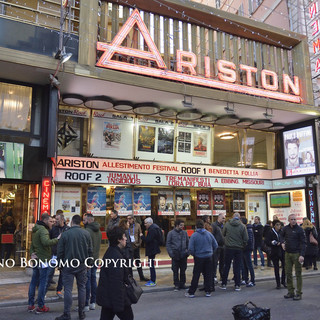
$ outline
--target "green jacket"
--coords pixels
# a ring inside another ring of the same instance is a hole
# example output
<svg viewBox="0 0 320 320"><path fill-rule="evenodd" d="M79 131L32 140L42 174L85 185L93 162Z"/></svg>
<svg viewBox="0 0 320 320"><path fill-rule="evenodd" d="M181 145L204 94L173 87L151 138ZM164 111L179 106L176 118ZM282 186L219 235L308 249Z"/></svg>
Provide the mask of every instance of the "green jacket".
<svg viewBox="0 0 320 320"><path fill-rule="evenodd" d="M248 241L248 234L246 228L246 226L238 219L232 219L227 222L223 228L222 233L224 237L225 242L225 246L228 248L239 249L243 249L245 248Z"/></svg>
<svg viewBox="0 0 320 320"><path fill-rule="evenodd" d="M50 260L52 256L52 252L51 247L56 244L58 243L58 239L50 239L49 233L49 229L45 223L41 221L37 221L35 225L32 230L32 241L30 249L30 254L35 253L39 259L43 261L48 260Z"/></svg>
<svg viewBox="0 0 320 320"><path fill-rule="evenodd" d="M93 258L95 259L99 259L99 255L101 242L102 236L100 229L100 224L97 222L93 222L85 225L85 231L86 229L89 233L91 237L93 249Z"/></svg>
<svg viewBox="0 0 320 320"><path fill-rule="evenodd" d="M79 226L72 226L71 228L62 233L62 235L58 243L57 252L57 258L65 263L67 260L71 264L71 259L77 259L83 264L88 257L92 257L92 243L91 238L89 232ZM87 262L89 263L92 261L90 260Z"/></svg>

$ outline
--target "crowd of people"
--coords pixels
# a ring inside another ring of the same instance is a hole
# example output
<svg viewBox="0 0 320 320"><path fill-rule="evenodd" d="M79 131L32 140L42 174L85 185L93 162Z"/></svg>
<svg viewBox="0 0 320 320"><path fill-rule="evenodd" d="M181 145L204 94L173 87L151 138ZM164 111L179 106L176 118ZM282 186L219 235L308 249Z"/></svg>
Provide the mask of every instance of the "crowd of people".
<svg viewBox="0 0 320 320"><path fill-rule="evenodd" d="M147 232L143 234L142 227L131 214L120 220L117 211L113 211L107 227L107 234L109 246L101 261L134 261L141 281L146 281L145 286L152 287L157 286L155 262L161 246L165 245L172 262L173 280L174 291L186 290L185 297L194 298L199 285L199 279L203 274L203 286L200 286L199 291L204 291L206 297L210 297L218 283L221 290L227 290L229 273L232 264L233 270L234 290L241 291L241 286L255 287L255 268L258 268L258 252L261 260L261 271L265 268L264 251L267 255L267 264L274 267L274 271L277 290L284 286L289 292L283 298L297 300L302 299L302 266L317 269L316 260L318 252L318 235L316 229L306 217L302 225L298 225L294 213L288 216L288 225L284 226L276 216L263 227L258 216L252 225L237 212L226 223L225 214L220 214L212 224L209 216L204 216L196 222L196 228L190 239L184 228L184 221L179 219L174 222L174 228L168 233L165 243L163 231L150 216L144 220L144 226ZM84 214L83 219L78 215L73 215L70 228L65 222L63 211L58 210L54 218L44 212L32 231L31 258L42 262L33 268L33 273L29 289L28 312L46 313L50 310L45 304L45 295L51 284L56 265L60 272L56 293L64 300L64 313L55 320L71 320L72 290L74 279L76 279L78 294L78 311L79 319L85 319L85 312L95 309L96 303L101 306L101 320L113 319L116 314L120 319L133 320L132 304L126 292L129 275L133 276L132 263L101 265L99 285L96 278L97 266L94 262L99 259L101 237L100 224L94 221L93 214ZM150 280L144 276L140 259L140 249L143 241L145 245L145 253L148 258L148 264L150 271ZM193 274L190 287L186 285L187 260L189 255L194 257ZM80 262L75 266L70 266L67 262L74 260ZM293 281L293 265L295 269L296 281L296 291ZM35 304L35 288L38 287L37 308ZM55 261L57 264L43 264L42 261ZM83 221L84 229L80 226Z"/></svg>

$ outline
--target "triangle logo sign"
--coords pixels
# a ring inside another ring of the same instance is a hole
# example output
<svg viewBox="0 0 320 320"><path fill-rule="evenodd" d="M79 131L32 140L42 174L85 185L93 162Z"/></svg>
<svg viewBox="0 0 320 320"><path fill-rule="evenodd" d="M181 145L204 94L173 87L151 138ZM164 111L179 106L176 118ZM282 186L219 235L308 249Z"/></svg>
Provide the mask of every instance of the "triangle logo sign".
<svg viewBox="0 0 320 320"><path fill-rule="evenodd" d="M167 69L167 68L148 30L139 13L138 9L135 9L124 25L122 27L114 38L112 42L109 44L102 42L97 42L97 51L104 51L96 66L100 67L109 68L115 68L119 71L119 64L122 65L131 66L135 66L129 63L112 60L113 54L122 54L127 56L150 60L154 61L160 69ZM150 51L144 51L136 49L121 46L122 43L128 35L135 25L141 33L149 50Z"/></svg>

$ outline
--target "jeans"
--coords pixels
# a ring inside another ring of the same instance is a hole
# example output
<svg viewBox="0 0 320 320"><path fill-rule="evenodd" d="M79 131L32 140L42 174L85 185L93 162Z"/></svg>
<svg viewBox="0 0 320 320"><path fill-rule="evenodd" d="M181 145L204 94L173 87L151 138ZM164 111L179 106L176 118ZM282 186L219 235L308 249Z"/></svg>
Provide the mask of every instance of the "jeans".
<svg viewBox="0 0 320 320"><path fill-rule="evenodd" d="M154 263L155 255L153 255L148 257L148 262L150 269L150 280L155 283L156 281L156 275Z"/></svg>
<svg viewBox="0 0 320 320"><path fill-rule="evenodd" d="M220 278L222 278L224 266L224 248L220 247L218 247L214 253L213 258L213 262L214 278L218 277L217 276L217 271L218 261L219 263L219 270Z"/></svg>
<svg viewBox="0 0 320 320"><path fill-rule="evenodd" d="M89 301L90 299L90 304L92 303L96 303L96 292L97 286L96 275L97 267L94 266L90 269L88 269L87 274L86 293L86 300L85 305L87 306L89 305ZM91 294L91 299L90 297Z"/></svg>
<svg viewBox="0 0 320 320"><path fill-rule="evenodd" d="M43 307L45 303L44 299L45 299L48 275L48 269L50 268L46 268L34 267L33 270L32 278L29 286L28 297L28 303L29 307L34 305L36 288L38 285L38 304L39 308Z"/></svg>
<svg viewBox="0 0 320 320"><path fill-rule="evenodd" d="M282 255L281 257L277 256L272 256L272 259L271 257L274 267L274 272L277 285L278 286L280 286L280 282L279 265L279 261L281 261L282 267L281 283L284 284L285 284L285 265L284 256Z"/></svg>
<svg viewBox="0 0 320 320"><path fill-rule="evenodd" d="M138 265L140 265L140 267L137 267L137 269L140 279L143 279L144 277L142 268L141 264L140 255L140 248L134 248L133 251L133 257L136 261L135 263Z"/></svg>
<svg viewBox="0 0 320 320"><path fill-rule="evenodd" d="M126 306L122 312L114 312L113 309L102 307L101 309L101 313L100 320L113 320L116 314L120 320L133 320L134 318L133 312L131 306Z"/></svg>
<svg viewBox="0 0 320 320"><path fill-rule="evenodd" d="M62 277L62 273L60 270L59 273L58 284L56 290L57 292L62 291L63 285Z"/></svg>
<svg viewBox="0 0 320 320"><path fill-rule="evenodd" d="M227 285L227 280L229 273L231 265L232 259L233 261L233 267L235 283L235 286L240 286L240 274L241 266L242 254L242 250L240 249L225 248L225 262L222 280L222 285Z"/></svg>
<svg viewBox="0 0 320 320"><path fill-rule="evenodd" d="M184 287L184 286L186 282L186 272L185 274L187 267L187 258L183 258L183 259L176 260L172 259L172 266L173 276L174 286L180 288ZM179 277L179 268L180 270L180 280Z"/></svg>
<svg viewBox="0 0 320 320"><path fill-rule="evenodd" d="M194 257L194 262L193 275L190 288L189 288L188 292L192 295L194 294L198 286L199 278L201 273L203 273L204 279L204 288L205 292L211 292L212 290L211 285L212 287L212 275L213 277L212 268L212 257L202 258Z"/></svg>
<svg viewBox="0 0 320 320"><path fill-rule="evenodd" d="M252 263L251 257L252 251L250 250L244 250L243 253L243 267L242 274L242 278L247 284L249 281L249 277L248 273L250 272L250 282L255 283L255 275Z"/></svg>
<svg viewBox="0 0 320 320"><path fill-rule="evenodd" d="M287 283L288 293L293 294L294 294L293 275L293 264L295 267L295 271L297 287L296 293L300 295L302 294L302 266L299 262L299 258L300 254L298 253L291 253L285 252L285 270L287 278Z"/></svg>
<svg viewBox="0 0 320 320"><path fill-rule="evenodd" d="M64 288L64 313L70 316L70 312L72 304L72 291L74 279L75 277L76 279L78 291L78 300L79 314L82 313L85 305L86 295L87 272L86 265L81 265L77 268L66 268L68 267L63 268L62 273Z"/></svg>
<svg viewBox="0 0 320 320"><path fill-rule="evenodd" d="M48 269L47 283L46 288L46 292L47 292L49 287L50 287L51 282L53 279L54 274L55 270L55 268L49 266Z"/></svg>
<svg viewBox="0 0 320 320"><path fill-rule="evenodd" d="M254 252L253 250L254 258L254 265L257 266L257 250L258 250L261 261L261 266L264 266L264 257L263 253L261 249L261 247L255 247Z"/></svg>

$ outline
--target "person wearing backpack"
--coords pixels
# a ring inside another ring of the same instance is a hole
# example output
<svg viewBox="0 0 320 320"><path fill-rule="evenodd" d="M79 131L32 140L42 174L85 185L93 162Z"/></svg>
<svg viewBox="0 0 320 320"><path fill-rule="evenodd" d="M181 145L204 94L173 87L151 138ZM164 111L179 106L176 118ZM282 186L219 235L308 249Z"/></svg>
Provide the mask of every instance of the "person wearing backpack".
<svg viewBox="0 0 320 320"><path fill-rule="evenodd" d="M146 255L148 258L148 262L150 269L150 281L148 281L145 285L148 287L152 287L156 286L156 274L154 262L156 255L160 253L161 252L159 246L161 245L162 239L162 232L160 228L157 224L153 223L153 218L149 217L144 220L144 224L147 230L147 235L140 234L141 238L145 243L146 251Z"/></svg>

